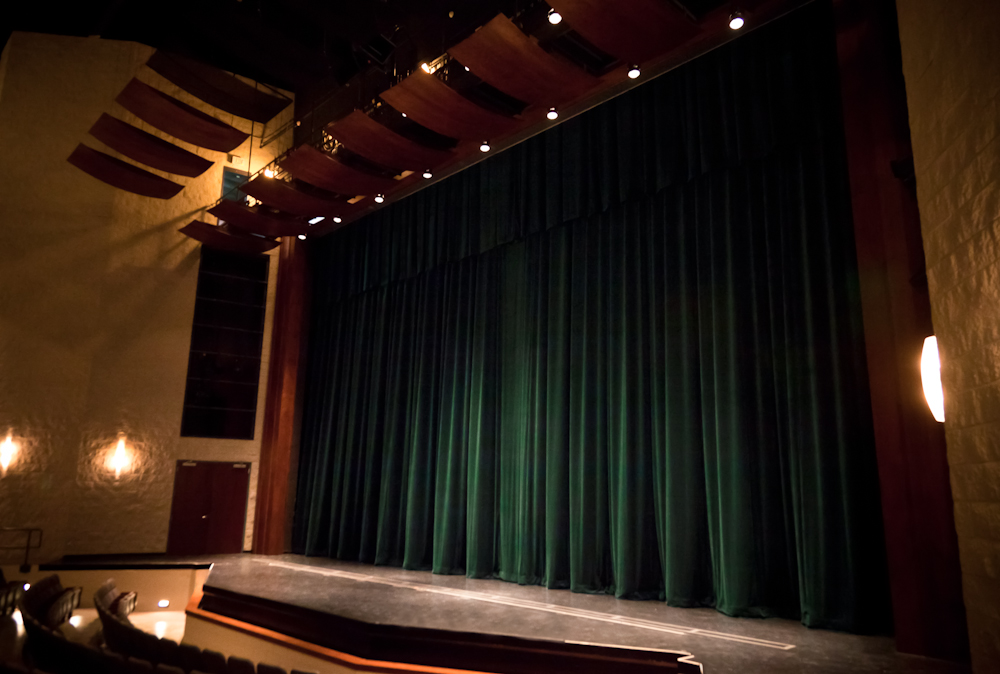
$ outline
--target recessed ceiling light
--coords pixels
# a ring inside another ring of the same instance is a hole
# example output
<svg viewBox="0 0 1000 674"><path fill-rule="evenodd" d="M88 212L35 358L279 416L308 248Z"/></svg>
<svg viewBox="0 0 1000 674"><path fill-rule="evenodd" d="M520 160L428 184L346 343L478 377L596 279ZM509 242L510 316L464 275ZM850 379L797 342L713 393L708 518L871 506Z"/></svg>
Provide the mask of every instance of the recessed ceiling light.
<svg viewBox="0 0 1000 674"><path fill-rule="evenodd" d="M407 114L405 112L400 114L402 114L402 117L407 118Z"/></svg>
<svg viewBox="0 0 1000 674"><path fill-rule="evenodd" d="M745 24L745 19L741 11L735 11L730 15L729 26L733 31L738 30L742 28Z"/></svg>
<svg viewBox="0 0 1000 674"><path fill-rule="evenodd" d="M429 170L425 170L422 175L424 179L431 179L433 176L432 172Z"/></svg>
<svg viewBox="0 0 1000 674"><path fill-rule="evenodd" d="M157 606L160 608L165 608L169 607L170 602L166 599L162 599L158 601Z"/></svg>
<svg viewBox="0 0 1000 674"><path fill-rule="evenodd" d="M639 77L641 73L640 69L638 65L632 65L628 72L628 77L631 79L635 79Z"/></svg>
<svg viewBox="0 0 1000 674"><path fill-rule="evenodd" d="M555 107L551 107L548 111L546 116L550 120L555 120L559 117L558 112Z"/></svg>
<svg viewBox="0 0 1000 674"><path fill-rule="evenodd" d="M324 220L324 216L319 216L309 220L309 224L312 225L316 224Z"/></svg>
<svg viewBox="0 0 1000 674"><path fill-rule="evenodd" d="M334 223L339 224L342 222L342 218L341 218L338 216L334 216L332 219Z"/></svg>
<svg viewBox="0 0 1000 674"><path fill-rule="evenodd" d="M480 151L484 153L491 151L491 147L488 140L487 141L483 141L483 142L480 147Z"/></svg>
<svg viewBox="0 0 1000 674"><path fill-rule="evenodd" d="M308 238L307 237L305 234L301 234L297 236L299 240L304 241Z"/></svg>
<svg viewBox="0 0 1000 674"><path fill-rule="evenodd" d="M384 201L384 196L381 194L379 194L374 197L374 201L379 204L383 203Z"/></svg>
<svg viewBox="0 0 1000 674"><path fill-rule="evenodd" d="M548 21L554 25L559 24L562 20L561 14L554 9L550 9L548 13Z"/></svg>

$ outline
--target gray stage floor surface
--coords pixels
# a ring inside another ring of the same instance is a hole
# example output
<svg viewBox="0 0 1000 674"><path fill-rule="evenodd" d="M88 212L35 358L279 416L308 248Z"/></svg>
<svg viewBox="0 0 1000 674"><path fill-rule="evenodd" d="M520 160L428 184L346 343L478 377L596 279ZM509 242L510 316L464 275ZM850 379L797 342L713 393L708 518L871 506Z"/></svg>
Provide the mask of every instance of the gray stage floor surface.
<svg viewBox="0 0 1000 674"><path fill-rule="evenodd" d="M374 623L588 643L690 652L703 664L706 674L738 672L860 674L876 673L967 674L969 666L896 653L892 638L863 636L806 628L794 620L731 618L711 609L676 609L658 601L623 601L607 595L589 595L493 580L481 580L293 555L271 556L243 555L218 558L205 585L297 606Z"/></svg>

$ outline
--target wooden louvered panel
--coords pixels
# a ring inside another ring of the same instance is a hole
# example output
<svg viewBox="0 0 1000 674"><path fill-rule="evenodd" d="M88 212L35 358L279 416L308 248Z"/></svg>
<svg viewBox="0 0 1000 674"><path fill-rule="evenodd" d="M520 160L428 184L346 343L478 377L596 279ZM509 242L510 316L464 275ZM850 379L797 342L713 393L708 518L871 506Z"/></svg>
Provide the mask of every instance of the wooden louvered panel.
<svg viewBox="0 0 1000 674"><path fill-rule="evenodd" d="M291 100L262 91L224 71L184 57L156 51L147 62L148 67L190 94L219 109L258 122L267 122L290 104Z"/></svg>
<svg viewBox="0 0 1000 674"><path fill-rule="evenodd" d="M293 184L276 179L259 176L241 186L240 190L274 208L299 215L314 216L343 216L357 208L345 201L341 201L314 196L296 188Z"/></svg>
<svg viewBox="0 0 1000 674"><path fill-rule="evenodd" d="M79 144L68 159L70 163L92 176L108 184L123 190L144 196L161 199L170 199L183 189L183 185L174 182L87 146Z"/></svg>
<svg viewBox="0 0 1000 674"><path fill-rule="evenodd" d="M371 195L387 192L397 184L395 180L372 175L353 168L342 163L332 156L310 145L302 145L280 162L281 167L295 178L324 189L348 196Z"/></svg>
<svg viewBox="0 0 1000 674"><path fill-rule="evenodd" d="M428 148L398 134L374 120L363 112L356 110L349 115L328 125L326 131L349 150L378 164L397 170L422 170L436 167L455 157L453 152Z"/></svg>
<svg viewBox="0 0 1000 674"><path fill-rule="evenodd" d="M596 46L609 54L627 62L640 63L651 57L668 52L701 31L679 8L664 0L617 0L610 2L603 0L552 0L548 4L561 14L570 27Z"/></svg>
<svg viewBox="0 0 1000 674"><path fill-rule="evenodd" d="M212 162L153 135L104 113L89 131L92 136L114 150L130 158L157 169L174 174L196 178L212 166Z"/></svg>
<svg viewBox="0 0 1000 674"><path fill-rule="evenodd" d="M257 208L250 207L235 201L224 199L207 211L230 225L238 229L271 237L293 236L308 233L309 225L303 221L283 218L260 212Z"/></svg>
<svg viewBox="0 0 1000 674"><path fill-rule="evenodd" d="M503 133L516 126L517 120L491 112L473 103L433 75L417 70L401 82L380 94L381 98L397 110L406 114L416 122L442 135L460 139L486 139Z"/></svg>
<svg viewBox="0 0 1000 674"><path fill-rule="evenodd" d="M212 225L198 220L194 220L179 231L187 236L211 247L231 252L249 255L261 254L279 245L276 240L252 236L228 231L225 227Z"/></svg>
<svg viewBox="0 0 1000 674"><path fill-rule="evenodd" d="M133 78L115 100L123 107L153 126L175 137L198 146L222 152L228 152L239 146L249 135L154 88L138 80Z"/></svg>
<svg viewBox="0 0 1000 674"><path fill-rule="evenodd" d="M467 39L449 49L449 53L470 69L478 77L501 91L522 101L539 104L551 105L575 98L598 85L597 79L563 59L547 52L526 35L505 16L501 14L482 27Z"/></svg>

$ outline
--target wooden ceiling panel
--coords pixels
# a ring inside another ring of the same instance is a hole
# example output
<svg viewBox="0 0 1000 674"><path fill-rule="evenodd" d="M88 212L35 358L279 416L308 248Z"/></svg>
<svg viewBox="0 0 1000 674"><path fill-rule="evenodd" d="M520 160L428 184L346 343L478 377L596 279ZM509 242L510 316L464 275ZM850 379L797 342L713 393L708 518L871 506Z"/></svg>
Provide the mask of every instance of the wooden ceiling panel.
<svg viewBox="0 0 1000 674"><path fill-rule="evenodd" d="M138 80L133 78L115 100L123 107L153 126L177 138L198 146L222 152L229 152L244 142L249 135L154 88Z"/></svg>
<svg viewBox="0 0 1000 674"><path fill-rule="evenodd" d="M240 190L274 208L299 215L312 216L338 216L343 217L357 208L348 202L314 196L297 188L291 183L276 179L259 176L241 186Z"/></svg>
<svg viewBox="0 0 1000 674"><path fill-rule="evenodd" d="M148 67L190 94L219 109L261 123L267 122L290 104L292 100L262 91L227 72L178 55L158 51L146 62Z"/></svg>
<svg viewBox="0 0 1000 674"><path fill-rule="evenodd" d="M597 86L599 80L563 59L547 52L526 35L505 16L500 14L463 41L449 49L449 53L467 67L478 77L499 90L524 102L547 105L553 105L576 97Z"/></svg>
<svg viewBox="0 0 1000 674"><path fill-rule="evenodd" d="M280 166L295 178L329 191L353 197L357 195L371 195L387 192L397 185L397 180L372 175L346 165L342 163L332 156L310 145L303 145L296 149L280 162Z"/></svg>
<svg viewBox="0 0 1000 674"><path fill-rule="evenodd" d="M123 190L144 196L161 199L170 199L183 189L183 185L174 182L80 143L69 157L67 161L90 175L108 184Z"/></svg>
<svg viewBox="0 0 1000 674"><path fill-rule="evenodd" d="M518 120L491 112L477 105L457 92L437 77L418 69L404 80L379 95L396 110L407 114L412 120L433 131L452 138L465 139L487 139L505 133L514 127Z"/></svg>
<svg viewBox="0 0 1000 674"><path fill-rule="evenodd" d="M259 208L251 207L235 201L224 199L207 211L234 228L270 237L295 236L308 233L310 226L305 222L273 215L261 212Z"/></svg>
<svg viewBox="0 0 1000 674"><path fill-rule="evenodd" d="M603 0L551 0L548 4L561 14L570 27L596 46L609 54L629 63L639 64L654 56L666 53L701 31L678 7L662 0L617 0L610 2Z"/></svg>
<svg viewBox="0 0 1000 674"><path fill-rule="evenodd" d="M181 233L210 247L246 255L259 255L278 246L278 242L272 239L253 236L230 231L224 226L213 225L198 220L194 220L179 230Z"/></svg>
<svg viewBox="0 0 1000 674"><path fill-rule="evenodd" d="M214 163L158 137L104 113L90 129L90 134L112 149L132 159L152 167L166 172L189 177L198 177Z"/></svg>
<svg viewBox="0 0 1000 674"><path fill-rule="evenodd" d="M356 110L347 116L328 125L325 131L349 150L378 164L397 170L412 170L416 171L434 168L454 158L453 152L428 148L400 135L379 123L361 111Z"/></svg>

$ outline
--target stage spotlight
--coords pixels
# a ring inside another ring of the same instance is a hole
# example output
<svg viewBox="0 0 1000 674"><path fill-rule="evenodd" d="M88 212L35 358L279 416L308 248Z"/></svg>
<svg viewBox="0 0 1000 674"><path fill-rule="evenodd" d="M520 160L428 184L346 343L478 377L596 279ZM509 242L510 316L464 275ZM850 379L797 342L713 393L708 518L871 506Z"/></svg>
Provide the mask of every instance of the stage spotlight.
<svg viewBox="0 0 1000 674"><path fill-rule="evenodd" d="M554 9L550 9L548 13L548 21L554 25L559 24L562 20L561 14Z"/></svg>
<svg viewBox="0 0 1000 674"><path fill-rule="evenodd" d="M491 147L488 140L487 141L483 141L483 142L480 147L480 151L484 153L491 151Z"/></svg>
<svg viewBox="0 0 1000 674"><path fill-rule="evenodd" d="M735 31L741 29L745 24L745 20L743 15L741 11L735 11L730 15L729 24L730 28Z"/></svg>
<svg viewBox="0 0 1000 674"><path fill-rule="evenodd" d="M429 170L425 170L422 175L424 179L431 179L433 176L432 172Z"/></svg>
<svg viewBox="0 0 1000 674"><path fill-rule="evenodd" d="M299 240L304 241L308 238L307 237L305 234L301 234L297 236Z"/></svg>
<svg viewBox="0 0 1000 674"><path fill-rule="evenodd" d="M431 70L429 66L426 62L425 62L420 65L421 70L422 70L426 73L430 74Z"/></svg>
<svg viewBox="0 0 1000 674"><path fill-rule="evenodd" d="M375 204L376 203L380 204L384 202L384 196L381 194L379 194L374 197Z"/></svg>
<svg viewBox="0 0 1000 674"><path fill-rule="evenodd" d="M558 112L555 107L551 107L548 111L546 116L550 120L555 120L559 117Z"/></svg>
<svg viewBox="0 0 1000 674"><path fill-rule="evenodd" d="M338 216L334 216L332 219L334 223L339 224L342 222L342 218Z"/></svg>
<svg viewBox="0 0 1000 674"><path fill-rule="evenodd" d="M640 69L638 65L633 65L628 72L628 77L631 79L635 79L639 77L641 73Z"/></svg>
<svg viewBox="0 0 1000 674"><path fill-rule="evenodd" d="M274 171L270 168L266 168L264 171L264 176L268 178L273 178L274 176Z"/></svg>
<svg viewBox="0 0 1000 674"><path fill-rule="evenodd" d="M313 225L317 224L325 219L324 216L319 216L309 220L309 225Z"/></svg>

